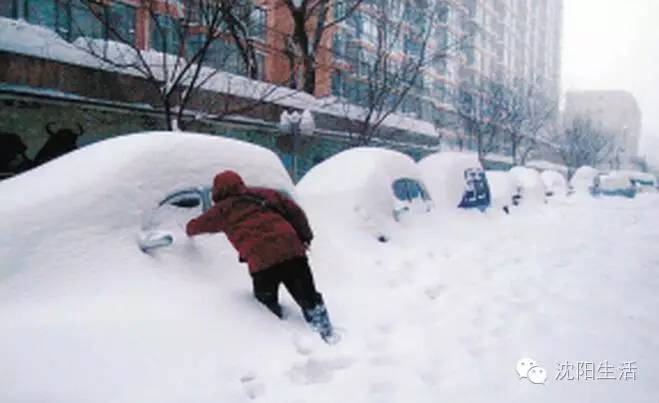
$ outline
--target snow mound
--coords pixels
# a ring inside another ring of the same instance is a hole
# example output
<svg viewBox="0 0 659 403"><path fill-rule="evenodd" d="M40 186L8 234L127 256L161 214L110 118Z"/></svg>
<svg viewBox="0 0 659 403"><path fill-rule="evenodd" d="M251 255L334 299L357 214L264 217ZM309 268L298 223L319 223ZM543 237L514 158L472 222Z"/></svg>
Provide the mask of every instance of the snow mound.
<svg viewBox="0 0 659 403"><path fill-rule="evenodd" d="M541 173L541 177L546 188L550 192L555 196L566 196L568 190L567 186L567 182L564 176L560 172L551 170L546 170Z"/></svg>
<svg viewBox="0 0 659 403"><path fill-rule="evenodd" d="M393 212L396 205L392 185L397 179L408 178L421 182L418 168L412 158L399 152L381 148L359 147L344 151L326 160L312 168L300 181L296 187L297 196L305 208L319 221L330 219L342 221L349 226L357 225L372 235L389 232L394 223Z"/></svg>
<svg viewBox="0 0 659 403"><path fill-rule="evenodd" d="M576 193L589 194L592 187L595 179L600 172L600 171L592 167L588 166L582 166L576 170L574 174L570 180L570 184Z"/></svg>
<svg viewBox="0 0 659 403"><path fill-rule="evenodd" d="M146 217L166 195L178 190L210 185L215 174L226 169L238 171L248 185L274 187L293 194L294 187L283 165L274 153L262 147L232 139L193 133L148 132L117 137L89 145L0 183L0 215L6 217L0 227L0 261L13 254L12 249L2 247L21 240L31 245L38 254L41 243L60 242L54 238L66 238L72 243L91 244L89 253L97 251L95 242L108 243L103 237L103 232L112 231L121 234L115 239L125 245L135 248L134 237Z"/></svg>
<svg viewBox="0 0 659 403"><path fill-rule="evenodd" d="M509 171L522 187L522 204L526 204L531 203L536 204L545 202L545 197L546 189L540 174L534 169L525 167L515 166Z"/></svg>
<svg viewBox="0 0 659 403"><path fill-rule="evenodd" d="M517 190L517 183L510 173L505 171L488 171L486 172L492 203L494 206L499 207L510 206L512 203L512 198Z"/></svg>
<svg viewBox="0 0 659 403"><path fill-rule="evenodd" d="M431 196L438 208L442 209L453 210L457 209L464 195L466 189L464 173L466 169L473 168L482 168L482 167L476 155L471 153L451 152L440 152L425 157L418 164L422 173L424 181L427 185Z"/></svg>

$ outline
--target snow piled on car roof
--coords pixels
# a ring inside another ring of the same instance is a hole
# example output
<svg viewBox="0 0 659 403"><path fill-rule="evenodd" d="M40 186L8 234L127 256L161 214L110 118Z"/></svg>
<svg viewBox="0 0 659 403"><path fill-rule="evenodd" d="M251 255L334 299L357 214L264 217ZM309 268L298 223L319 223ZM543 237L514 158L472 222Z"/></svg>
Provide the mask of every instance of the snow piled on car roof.
<svg viewBox="0 0 659 403"><path fill-rule="evenodd" d="M583 166L577 169L570 180L570 184L573 188L575 192L580 193L588 193L590 188L593 186L593 182L595 178L599 173L598 169L588 166Z"/></svg>
<svg viewBox="0 0 659 403"><path fill-rule="evenodd" d="M499 207L508 206L512 204L512 198L516 191L516 182L512 177L510 173L506 171L491 171L487 170L486 175L490 191L491 200L493 205Z"/></svg>
<svg viewBox="0 0 659 403"><path fill-rule="evenodd" d="M525 204L529 202L545 202L545 186L538 171L534 169L526 167L517 166L510 169L510 172L517 180L521 185L523 189L522 204Z"/></svg>
<svg viewBox="0 0 659 403"><path fill-rule="evenodd" d="M419 163L424 181L433 200L436 204L438 208L453 209L457 209L463 197L465 189L465 180L464 173L466 169L471 168L483 168L482 167L476 155L472 153L456 152L441 152L424 157Z"/></svg>
<svg viewBox="0 0 659 403"><path fill-rule="evenodd" d="M394 201L393 183L396 179L405 178L420 180L418 168L412 158L400 152L387 149L370 147L359 147L344 151L318 164L305 175L296 186L296 195L312 219L312 224L322 227L329 220L333 228L361 228L362 232L373 239L380 235L390 235L399 229L393 219Z"/></svg>
<svg viewBox="0 0 659 403"><path fill-rule="evenodd" d="M18 176L0 183L0 211L56 200L90 198L94 196L124 198L128 196L148 200L176 187L211 185L214 174L226 169L233 169L243 176L248 185L277 187L291 192L293 187L286 171L276 155L265 148L237 140L209 135L179 132L144 132L116 137L86 146ZM30 197L25 198L26 189L30 189Z"/></svg>
<svg viewBox="0 0 659 403"><path fill-rule="evenodd" d="M564 196L567 195L567 182L564 176L560 172L552 170L546 170L541 173L541 177L546 188L554 193L554 195L560 195Z"/></svg>
<svg viewBox="0 0 659 403"><path fill-rule="evenodd" d="M419 173L412 158L400 152L383 148L367 147L359 147L344 151L326 160L312 168L300 181L297 185L298 192L307 194L326 193L334 191L343 191L351 189L356 189L368 186L369 182L376 180L388 180L403 177L419 179Z"/></svg>

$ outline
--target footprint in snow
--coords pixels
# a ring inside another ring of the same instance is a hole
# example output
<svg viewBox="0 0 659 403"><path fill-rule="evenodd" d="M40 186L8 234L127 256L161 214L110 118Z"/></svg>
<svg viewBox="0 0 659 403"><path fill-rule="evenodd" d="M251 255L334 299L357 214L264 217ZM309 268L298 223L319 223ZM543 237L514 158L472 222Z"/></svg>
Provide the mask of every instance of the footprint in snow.
<svg viewBox="0 0 659 403"><path fill-rule="evenodd" d="M266 390L265 384L257 379L256 373L250 371L242 376L241 376L240 380L242 384L243 389L247 396L251 399L255 399L265 394Z"/></svg>
<svg viewBox="0 0 659 403"><path fill-rule="evenodd" d="M330 382L335 371L345 369L351 366L354 360L348 357L341 357L325 360L309 357L305 362L294 365L288 372L289 377L293 383L304 385Z"/></svg>
<svg viewBox="0 0 659 403"><path fill-rule="evenodd" d="M442 293L443 295L446 286L441 284L439 284L426 288L424 292L425 292L426 296L432 300L434 300L438 298Z"/></svg>

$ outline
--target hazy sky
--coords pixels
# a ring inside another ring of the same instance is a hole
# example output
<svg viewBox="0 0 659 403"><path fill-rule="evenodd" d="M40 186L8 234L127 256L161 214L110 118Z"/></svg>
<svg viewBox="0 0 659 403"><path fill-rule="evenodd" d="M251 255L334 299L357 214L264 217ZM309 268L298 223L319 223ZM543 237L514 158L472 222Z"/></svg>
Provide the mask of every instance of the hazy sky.
<svg viewBox="0 0 659 403"><path fill-rule="evenodd" d="M563 65L563 90L578 89L621 89L631 91L635 96L643 112L642 147L648 153L659 155L659 133L659 0L564 0Z"/></svg>

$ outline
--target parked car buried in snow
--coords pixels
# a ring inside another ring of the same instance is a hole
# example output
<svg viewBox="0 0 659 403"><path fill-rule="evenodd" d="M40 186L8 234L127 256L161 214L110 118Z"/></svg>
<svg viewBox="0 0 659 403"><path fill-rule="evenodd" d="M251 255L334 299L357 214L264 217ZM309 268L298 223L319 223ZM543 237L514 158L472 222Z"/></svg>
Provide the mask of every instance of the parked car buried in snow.
<svg viewBox="0 0 659 403"><path fill-rule="evenodd" d="M507 213L510 213L510 207L518 205L520 196L520 187L518 187L516 179L514 179L510 173L506 171L497 171L487 170L486 175L491 196L491 205L496 208L501 209Z"/></svg>
<svg viewBox="0 0 659 403"><path fill-rule="evenodd" d="M657 181L656 177L652 174L643 172L633 171L626 171L617 171L620 175L624 175L629 179L636 189L638 193L652 193L657 192Z"/></svg>
<svg viewBox="0 0 659 403"><path fill-rule="evenodd" d="M526 167L517 166L510 169L510 173L517 180L520 195L519 204L524 205L546 203L546 190L545 185L539 173L534 169Z"/></svg>
<svg viewBox="0 0 659 403"><path fill-rule="evenodd" d="M150 252L169 246L167 249L189 242L184 230L186 222L211 206L209 187L216 173L229 169L238 172L248 185L275 188L293 195L294 186L279 158L272 152L262 147L236 140L214 136L189 133L150 132L123 136L95 143L51 161L41 166L2 182L2 198L4 207L14 205L17 212L30 210L29 216L40 217L42 211L47 212L44 222L53 222L53 216L76 224L78 233L85 233L84 228L105 228L116 235L116 239L126 239L124 232L131 233L141 251ZM33 197L23 202L18 201L19 196L29 187L39 188L43 197ZM20 224L21 213L14 213L11 222L23 230L14 231L14 236L21 237L29 226ZM75 232L67 233L74 243L78 242ZM35 240L26 232L27 239L34 244ZM63 231L59 230L59 237L63 238Z"/></svg>
<svg viewBox="0 0 659 403"><path fill-rule="evenodd" d="M348 226L356 226L382 241L387 241L400 223L412 218L410 217L429 212L433 206L414 160L403 153L381 148L359 147L344 151L322 162L311 169L296 186L296 193L305 210L314 216L312 223L316 221L330 220L334 223L341 221Z"/></svg>
<svg viewBox="0 0 659 403"><path fill-rule="evenodd" d="M637 191L637 187L633 184L628 175L619 171L612 171L607 174L599 174L594 180L594 184L592 191L593 196L617 196L629 198L635 198Z"/></svg>
<svg viewBox="0 0 659 403"><path fill-rule="evenodd" d="M565 178L560 172L552 170L546 170L541 173L541 178L545 186L546 191L545 193L547 197L553 197L558 196L560 197L567 196L568 192L568 187L567 182Z"/></svg>
<svg viewBox="0 0 659 403"><path fill-rule="evenodd" d="M425 182L435 203L445 209L453 209L457 208L485 210L490 204L490 191L486 174L477 158L474 154L454 152L440 152L425 157L418 163Z"/></svg>
<svg viewBox="0 0 659 403"><path fill-rule="evenodd" d="M595 183L595 179L600 173L600 171L592 167L588 166L582 166L575 171L570 180L570 187L575 194L592 194Z"/></svg>

